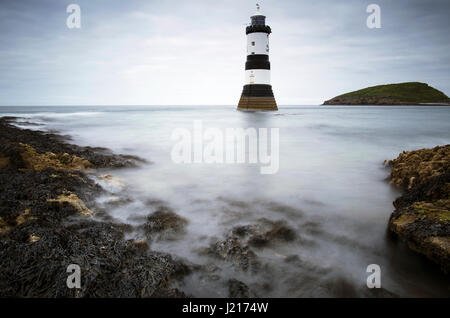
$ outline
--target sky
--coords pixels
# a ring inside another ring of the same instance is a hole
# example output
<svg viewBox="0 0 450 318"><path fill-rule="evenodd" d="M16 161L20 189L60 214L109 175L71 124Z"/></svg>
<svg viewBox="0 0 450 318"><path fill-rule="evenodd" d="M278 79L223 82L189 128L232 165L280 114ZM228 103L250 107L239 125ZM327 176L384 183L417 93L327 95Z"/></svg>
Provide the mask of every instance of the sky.
<svg viewBox="0 0 450 318"><path fill-rule="evenodd" d="M245 27L255 12L255 2L259 3L263 14L267 16L266 23L271 26L270 53L272 86L278 105L316 105L339 94L375 85L413 81L425 82L450 96L450 0L346 0L264 0L260 1L240 0L126 0L0 0L0 106L23 105L237 105L243 86L246 51ZM369 29L366 24L367 6L373 2L381 7L381 28ZM81 7L81 28L67 28L66 21L69 15L65 10L73 2Z"/></svg>

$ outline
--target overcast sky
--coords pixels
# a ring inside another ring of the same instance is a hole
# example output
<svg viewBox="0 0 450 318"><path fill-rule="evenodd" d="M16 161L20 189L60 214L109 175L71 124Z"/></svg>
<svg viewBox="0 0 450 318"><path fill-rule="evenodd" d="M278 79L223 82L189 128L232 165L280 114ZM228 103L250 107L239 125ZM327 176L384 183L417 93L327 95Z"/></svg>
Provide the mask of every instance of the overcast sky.
<svg viewBox="0 0 450 318"><path fill-rule="evenodd" d="M246 55L245 25L255 10L255 0L167 0L163 1L111 0L0 0L0 105L161 105L182 104L199 105L208 104L233 105L238 103L244 81L244 66ZM366 1L306 0L300 1L264 0L259 2L273 32L270 37L270 52L272 83L275 96L279 105L318 104L341 93L379 84L412 81L426 82L450 96L450 0L378 0ZM71 2L81 6L81 29L68 29L66 8ZM381 6L381 29L368 29L366 8L371 2Z"/></svg>

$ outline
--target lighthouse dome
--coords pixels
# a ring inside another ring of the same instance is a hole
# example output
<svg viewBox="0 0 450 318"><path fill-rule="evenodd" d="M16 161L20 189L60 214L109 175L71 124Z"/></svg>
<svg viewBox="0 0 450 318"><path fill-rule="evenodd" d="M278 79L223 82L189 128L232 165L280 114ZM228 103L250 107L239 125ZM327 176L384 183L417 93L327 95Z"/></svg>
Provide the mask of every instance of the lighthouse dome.
<svg viewBox="0 0 450 318"><path fill-rule="evenodd" d="M260 6L257 2L256 7L256 13L252 16L251 17L251 25L265 25L265 16L261 14L260 10Z"/></svg>

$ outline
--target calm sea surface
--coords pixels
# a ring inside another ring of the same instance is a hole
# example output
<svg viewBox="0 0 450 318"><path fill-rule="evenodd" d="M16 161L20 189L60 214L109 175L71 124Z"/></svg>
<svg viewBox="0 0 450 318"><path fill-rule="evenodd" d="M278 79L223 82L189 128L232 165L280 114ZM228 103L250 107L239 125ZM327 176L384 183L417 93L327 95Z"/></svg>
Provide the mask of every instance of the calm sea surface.
<svg viewBox="0 0 450 318"><path fill-rule="evenodd" d="M227 296L227 279L234 278L243 281L263 297L302 297L367 295L366 269L369 264L380 264L382 287L392 293L406 297L450 296L450 282L432 264L387 235L387 223L393 209L392 201L401 194L385 180L390 171L382 165L385 159L393 159L402 151L450 143L450 107L376 107L298 106L282 107L279 112L267 113L238 112L231 106L203 106L93 107L0 107L0 116L21 116L25 121L41 124L37 126L23 126L30 129L55 130L72 137L73 142L80 145L107 147L118 153L137 155L150 161L139 168L105 171L121 179L121 184L106 186L112 193L98 199L97 206L103 206L117 220L137 225L156 208L150 203L160 200L189 221L185 234L176 239L153 242L150 248L172 254L196 264L210 264L211 274L195 273L188 276L178 287L187 293L196 296ZM201 120L204 128L259 128L279 128L279 170L277 174L262 175L258 164L174 164L171 158L171 151L175 141L170 138L173 130L180 127L192 130L195 120ZM286 243L275 243L269 247L255 250L264 267L258 272L242 272L201 252L213 242L220 240L235 226L260 223L262 218L284 221L298 233L297 241ZM124 204L115 205L110 203L122 196L129 198ZM130 237L142 240L142 233L129 233Z"/></svg>

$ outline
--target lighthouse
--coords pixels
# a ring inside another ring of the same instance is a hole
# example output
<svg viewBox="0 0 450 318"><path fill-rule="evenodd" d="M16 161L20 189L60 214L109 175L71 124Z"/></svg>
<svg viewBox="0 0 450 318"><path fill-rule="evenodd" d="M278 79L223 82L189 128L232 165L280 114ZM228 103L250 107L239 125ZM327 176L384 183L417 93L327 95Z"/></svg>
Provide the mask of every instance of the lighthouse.
<svg viewBox="0 0 450 318"><path fill-rule="evenodd" d="M269 36L271 32L271 28L265 24L265 16L260 13L260 6L256 3L257 11L251 18L251 24L246 27L247 43L247 59L245 65L245 82L237 110L266 110L271 111L278 110L270 81L269 43Z"/></svg>

